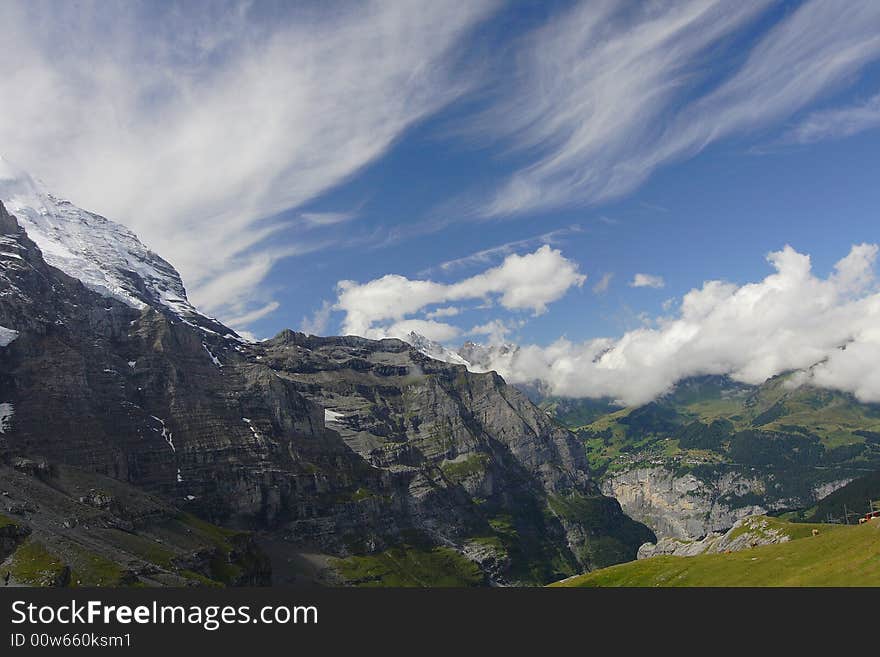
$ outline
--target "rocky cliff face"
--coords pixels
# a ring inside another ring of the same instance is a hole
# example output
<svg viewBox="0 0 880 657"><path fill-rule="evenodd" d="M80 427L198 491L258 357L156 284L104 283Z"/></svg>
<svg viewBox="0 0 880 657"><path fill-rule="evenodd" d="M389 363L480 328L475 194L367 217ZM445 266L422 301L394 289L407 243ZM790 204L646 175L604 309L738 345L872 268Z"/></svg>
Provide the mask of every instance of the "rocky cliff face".
<svg viewBox="0 0 880 657"><path fill-rule="evenodd" d="M654 535L630 518L592 482L580 443L494 374L472 375L465 368L432 360L401 341L310 337L288 331L264 343L249 344L215 321L201 316L182 299L172 305L152 294L158 283L144 279L139 268L116 263L113 275L129 281L139 303L108 293L48 265L41 250L0 204L0 325L12 336L0 350L0 400L3 410L0 456L7 462L23 456L69 465L125 482L178 508L214 522L264 531L292 546L339 556L378 552L399 544L442 545L477 561L490 582L536 583L634 557L638 546Z"/></svg>
<svg viewBox="0 0 880 657"><path fill-rule="evenodd" d="M810 496L793 498L778 494L777 483L772 472L743 471L727 467L722 467L697 473L677 472L662 466L637 468L608 475L602 485L603 492L618 499L627 514L652 528L658 537L690 540L699 539L715 532L726 531L744 518L776 510L799 508L812 505L818 499L845 484L848 480L829 482L814 490Z"/></svg>
<svg viewBox="0 0 880 657"><path fill-rule="evenodd" d="M320 338L286 331L274 339L247 348L253 359L266 365L308 399L324 408L327 423L359 457L379 472L409 526L428 533L439 544L456 545L482 563L503 582L502 564L512 564L514 578L529 577L555 569L591 568L600 563L626 560L631 543L648 532L625 517L615 501L604 497L590 478L583 448L572 434L553 423L518 391L506 385L495 373L471 374L465 367L441 363L398 340L372 341L354 337Z"/></svg>
<svg viewBox="0 0 880 657"><path fill-rule="evenodd" d="M761 546L789 542L792 538L785 523L763 516L749 516L739 520L726 532L714 532L698 540L685 540L669 537L662 538L656 543L646 543L639 549L638 560L659 556L668 556L689 557L701 554L714 554L734 552Z"/></svg>
<svg viewBox="0 0 880 657"><path fill-rule="evenodd" d="M679 475L662 467L635 469L612 475L603 482L603 491L616 497L628 514L651 527L659 537L670 537L682 539L697 539L710 533L728 529L740 519L751 515L764 513L768 510L757 504L735 505L732 501L750 494L757 495L763 492L763 482L757 479L744 477L736 473L725 473L716 478L702 480L689 473Z"/></svg>

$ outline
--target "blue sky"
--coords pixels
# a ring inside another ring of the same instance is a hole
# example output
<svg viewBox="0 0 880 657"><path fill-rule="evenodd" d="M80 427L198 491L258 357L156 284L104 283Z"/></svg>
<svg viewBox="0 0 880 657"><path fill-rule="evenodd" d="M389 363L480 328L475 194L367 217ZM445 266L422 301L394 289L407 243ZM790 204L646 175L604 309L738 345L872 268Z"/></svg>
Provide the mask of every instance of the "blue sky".
<svg viewBox="0 0 880 657"><path fill-rule="evenodd" d="M582 289L573 290L544 315L530 320L518 333L524 341L550 342L563 334L575 340L602 335L616 335L639 324L638 313L660 314L663 301L679 296L711 277L743 283L761 278L769 271L764 254L788 244L812 256L816 269L825 273L855 243L878 240L880 129L807 146L775 146L778 131L771 130L755 139L738 139L709 148L698 156L665 168L625 198L591 207L539 213L511 219L457 224L439 232L362 252L360 247L310 254L281 263L267 280L278 287L282 308L319 308L325 299L334 299L333 285L341 278L367 281L391 272L418 279L422 273L437 280L452 280L487 266L479 264L443 271L438 264L503 244L577 226L581 231L561 234L551 242L577 263L590 278ZM410 216L430 212L434 203L441 202L450 176L458 183L462 170L473 171L465 183L492 178L468 161L469 155L425 136L434 126L430 121L357 179L321 200L329 207L353 208L374 189L376 193L363 206L360 228L366 231L386 226L388 218L405 225ZM638 271L662 275L666 284L663 289L632 288L627 284ZM270 316L254 324L257 331L268 335L286 323L278 317ZM597 296L590 288L607 273L613 274L607 293ZM474 324L499 316L495 309L471 315ZM338 331L338 313L328 326ZM769 151L755 154L754 147L767 146ZM296 315L287 324L299 325Z"/></svg>
<svg viewBox="0 0 880 657"><path fill-rule="evenodd" d="M0 152L79 204L127 224L181 270L192 299L205 310L260 338L290 326L328 334L354 330L376 337L420 325L429 336L452 344L497 339L537 345L620 336L676 315L684 294L715 278L739 285L762 281L774 270L765 257L787 245L812 258L814 275L826 278L853 245L878 241L880 113L880 4L872 1L618 1L498 2L482 0L466 3L88 3L4 3L0 16L14 35L3 55L0 94L7 99L0 125ZM407 312L376 309L396 295L413 303ZM504 330L471 332L491 322ZM636 275L654 285L633 286Z"/></svg>
<svg viewBox="0 0 880 657"><path fill-rule="evenodd" d="M663 166L630 192L610 200L486 219L445 218L451 226L384 245L380 236L369 245L313 253L280 263L266 281L278 287L282 308L314 309L335 298L333 286L342 277L364 282L390 273L449 282L502 261L505 250L490 260L443 270L439 264L512 242L525 241L515 252L530 251L543 242L539 236L559 231L549 242L577 263L590 280L582 288L573 289L542 316L499 312L498 307L461 314L457 319L463 328L500 317L528 320L510 335L517 341L547 343L563 335L575 340L622 333L641 324L640 314L661 315L663 303L714 277L740 283L761 279L770 271L764 255L787 244L811 255L817 272L828 272L853 244L878 238L880 122L875 119L855 135L802 144L792 140L789 133L820 109L857 105L880 91L880 67L868 63L857 76L841 82L841 86L788 116L743 135L720 140L694 156ZM497 186L526 157L448 136L458 122L468 122L474 105L462 102L412 128L382 157L351 180L314 200L314 209L345 211L357 208L358 220L340 230L384 236L390 227L405 230L433 219L448 200L476 188ZM798 8L799 3L780 3L738 36L736 47L746 50ZM257 333L270 334L285 325L298 325L297 318L280 311L253 324ZM637 272L650 272L665 279L663 289L629 287ZM514 8L506 18L527 31L539 23L535 10L522 17ZM714 63L720 71L734 69L744 54L736 51ZM613 275L605 294L595 294L591 287L609 273ZM329 332L339 331L342 316L334 312L327 325ZM491 24L479 38L499 39L497 27Z"/></svg>

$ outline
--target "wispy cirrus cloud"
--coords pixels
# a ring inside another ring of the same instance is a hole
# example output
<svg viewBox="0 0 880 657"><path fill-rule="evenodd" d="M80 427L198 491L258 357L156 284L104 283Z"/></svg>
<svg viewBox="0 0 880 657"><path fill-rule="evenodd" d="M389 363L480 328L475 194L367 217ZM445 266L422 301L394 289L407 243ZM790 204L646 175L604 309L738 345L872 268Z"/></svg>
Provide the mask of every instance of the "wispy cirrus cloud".
<svg viewBox="0 0 880 657"><path fill-rule="evenodd" d="M784 16L762 35L736 70L718 79L708 75L730 41L775 3L763 0L732 3L721 0L693 0L684 2L629 3L582 2L527 37L519 53L516 81L476 127L506 141L528 160L490 196L471 203L473 214L492 217L605 201L633 190L662 165L692 155L722 138L753 131L788 118L814 100L852 81L852 76L880 56L880 2L857 0L845 3L810 0Z"/></svg>
<svg viewBox="0 0 880 657"><path fill-rule="evenodd" d="M855 135L868 130L880 128L880 93L865 101L847 106L834 108L811 113L785 134L782 141L788 143L809 144L832 139L839 139Z"/></svg>
<svg viewBox="0 0 880 657"><path fill-rule="evenodd" d="M613 272L605 272L601 277L592 287L594 294L599 295L605 294L608 290L610 286L613 276Z"/></svg>
<svg viewBox="0 0 880 657"><path fill-rule="evenodd" d="M262 306L243 315L232 317L226 320L230 327L240 329L248 326L252 323L272 313L279 308L280 303L276 301L272 301Z"/></svg>
<svg viewBox="0 0 880 657"><path fill-rule="evenodd" d="M354 212L302 212L299 216L302 221L309 227L321 227L334 225L348 222L354 220L358 215Z"/></svg>
<svg viewBox="0 0 880 657"><path fill-rule="evenodd" d="M0 7L5 43L0 56L0 150L78 204L124 222L180 269L196 304L222 317L247 316L256 288L279 259L317 247L303 238L293 247L277 247L279 234L304 223L311 228L342 222L350 217L312 213L276 218L342 182L382 155L405 130L461 95L473 81L455 67L458 43L495 7L491 0L454 4L415 0L411 2L322 3L314 6L273 5L245 2L200 2L172 5L145 2L3 3ZM255 299L263 308L269 299Z"/></svg>
<svg viewBox="0 0 880 657"><path fill-rule="evenodd" d="M659 289L665 287L665 281L662 276L640 273L636 273L630 283L630 287L637 288L642 288L646 287L650 288Z"/></svg>
<svg viewBox="0 0 880 657"><path fill-rule="evenodd" d="M435 271L451 272L457 269L488 264L503 257L524 249L544 244L554 246L559 244L564 237L583 232L584 228L577 223L569 226L544 233L531 237L518 240L514 240L472 253L466 256L446 261L422 271L419 275L426 275Z"/></svg>

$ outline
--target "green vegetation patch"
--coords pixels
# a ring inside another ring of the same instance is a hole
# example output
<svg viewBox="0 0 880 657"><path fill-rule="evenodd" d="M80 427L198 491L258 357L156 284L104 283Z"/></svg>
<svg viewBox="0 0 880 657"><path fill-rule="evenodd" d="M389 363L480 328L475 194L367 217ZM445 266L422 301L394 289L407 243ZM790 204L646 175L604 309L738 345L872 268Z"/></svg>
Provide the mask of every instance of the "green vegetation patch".
<svg viewBox="0 0 880 657"><path fill-rule="evenodd" d="M471 587L484 585L484 576L475 563L467 559L453 549L438 546L431 548L403 545L372 555L354 556L343 559L335 559L331 563L348 585L366 587Z"/></svg>
<svg viewBox="0 0 880 657"><path fill-rule="evenodd" d="M194 531L218 547L225 548L230 547L230 540L244 533L240 531L225 528L208 522L188 513L180 513L177 517L178 521Z"/></svg>
<svg viewBox="0 0 880 657"><path fill-rule="evenodd" d="M228 585L236 585L246 572L266 568L265 557L262 553L253 550L246 545L250 533L226 528L209 523L189 514L181 514L178 519L216 547L218 552L211 560L209 564L209 575L214 584L218 582Z"/></svg>
<svg viewBox="0 0 880 657"><path fill-rule="evenodd" d="M812 536L813 529L822 532L832 526L824 524L802 523L788 522L779 518L767 516L753 516L750 522L744 523L730 534L730 538L734 539L740 535L748 533L757 537L767 538L781 534L787 536L792 540L804 538Z"/></svg>
<svg viewBox="0 0 880 657"><path fill-rule="evenodd" d="M172 569L172 560L176 554L161 544L154 539L133 533L111 528L104 533L104 537L107 542L124 551L146 561L168 569Z"/></svg>
<svg viewBox="0 0 880 657"><path fill-rule="evenodd" d="M0 529L8 527L16 527L21 526L17 522L10 518L0 513Z"/></svg>
<svg viewBox="0 0 880 657"><path fill-rule="evenodd" d="M551 397L539 404L539 407L564 426L571 427L580 427L591 423L604 415L620 410L619 406L610 399L574 398L567 398Z"/></svg>
<svg viewBox="0 0 880 657"><path fill-rule="evenodd" d="M461 482L471 476L483 474L490 460L489 455L484 453L469 454L465 459L453 461L447 461L441 464L441 468L446 478L455 483Z"/></svg>
<svg viewBox="0 0 880 657"><path fill-rule="evenodd" d="M656 541L655 535L643 524L634 521L622 513L616 500L602 496L588 496L576 493L566 496L555 495L548 498L548 504L553 513L570 523L582 525L591 536L582 551L578 556L582 562L594 568L599 568L633 559L637 546L643 543Z"/></svg>
<svg viewBox="0 0 880 657"><path fill-rule="evenodd" d="M701 449L717 451L721 451L723 445L730 440L734 427L731 421L724 419L717 419L708 424L697 421L690 423L679 430L677 434L680 449Z"/></svg>
<svg viewBox="0 0 880 657"><path fill-rule="evenodd" d="M211 588L222 588L223 584L215 580L209 578L197 572L190 570L184 570L179 574L194 584Z"/></svg>
<svg viewBox="0 0 880 657"><path fill-rule="evenodd" d="M682 382L670 393L659 400L640 407L631 407L596 416L569 417L559 413L555 400L546 406L584 441L592 469L600 475L627 470L642 464L681 462L690 463L739 463L754 467L811 471L804 477L817 482L816 471L832 467L842 472L851 467L863 471L872 467L880 468L880 405L861 404L850 394L804 386L790 386L790 375L780 375L757 387L739 384L725 377L699 377ZM786 490L785 497L795 496Z"/></svg>
<svg viewBox="0 0 880 657"><path fill-rule="evenodd" d="M20 583L36 586L45 586L56 585L64 580L65 564L56 556L52 554L39 542L32 540L28 540L17 549L13 555L9 570L16 581Z"/></svg>
<svg viewBox="0 0 880 657"><path fill-rule="evenodd" d="M510 566L507 575L512 581L527 585L540 585L580 571L580 567L574 555L564 544L561 524L548 508L528 495L518 495L513 497L505 507L496 507L490 511L486 521L510 559Z"/></svg>
<svg viewBox="0 0 880 657"><path fill-rule="evenodd" d="M209 563L210 574L212 579L227 585L232 585L244 574L244 569L235 563L232 563L227 556L217 555Z"/></svg>
<svg viewBox="0 0 880 657"><path fill-rule="evenodd" d="M70 581L77 586L117 586L122 585L125 573L120 565L97 554L84 551L78 551L71 560L71 572Z"/></svg>
<svg viewBox="0 0 880 657"><path fill-rule="evenodd" d="M493 549L499 556L506 554L507 551L503 541L497 535L491 535L487 536L475 536L468 539L470 543L474 543L480 545Z"/></svg>

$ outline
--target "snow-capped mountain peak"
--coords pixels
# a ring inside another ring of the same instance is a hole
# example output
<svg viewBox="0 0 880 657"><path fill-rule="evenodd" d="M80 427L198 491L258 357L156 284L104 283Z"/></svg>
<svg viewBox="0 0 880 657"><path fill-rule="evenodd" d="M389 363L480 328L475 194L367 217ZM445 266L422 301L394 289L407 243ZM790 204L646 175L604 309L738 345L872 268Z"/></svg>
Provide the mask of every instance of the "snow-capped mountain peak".
<svg viewBox="0 0 880 657"><path fill-rule="evenodd" d="M457 353L463 359L468 363L470 371L482 372L494 369L499 369L499 365L513 357L519 349L517 345L512 343L492 344L487 345L468 341L464 343Z"/></svg>
<svg viewBox="0 0 880 657"><path fill-rule="evenodd" d="M181 277L172 265L145 247L131 230L99 215L80 209L68 201L52 195L43 184L0 157L0 198L9 213L13 214L42 252L47 263L78 279L89 288L103 295L115 298L133 307L164 306L180 316L196 314L195 309L189 304Z"/></svg>
<svg viewBox="0 0 880 657"><path fill-rule="evenodd" d="M492 344L486 345L469 341L464 343L458 350L453 350L414 331L400 338L424 354L439 361L466 366L469 371L478 373L499 370L515 356L519 349L518 345L512 343Z"/></svg>
<svg viewBox="0 0 880 657"><path fill-rule="evenodd" d="M422 353L436 360L454 364L464 365L469 367L470 364L456 352L416 332L411 332L402 338L406 342Z"/></svg>

